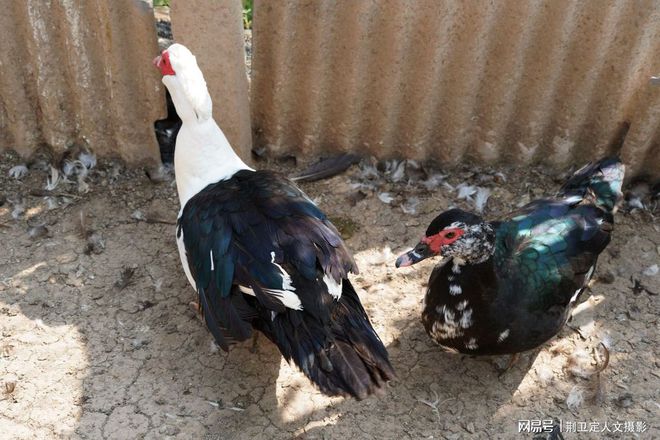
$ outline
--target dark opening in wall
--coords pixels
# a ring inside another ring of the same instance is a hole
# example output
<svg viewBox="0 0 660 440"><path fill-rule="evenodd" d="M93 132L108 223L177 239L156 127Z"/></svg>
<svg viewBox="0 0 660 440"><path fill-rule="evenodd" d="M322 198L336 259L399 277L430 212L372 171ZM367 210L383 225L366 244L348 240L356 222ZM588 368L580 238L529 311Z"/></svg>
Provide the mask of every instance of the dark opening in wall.
<svg viewBox="0 0 660 440"><path fill-rule="evenodd" d="M161 160L164 164L169 164L173 163L176 138L182 122L177 113L169 92L166 90L167 109L168 113L167 118L158 120L154 123L154 127L157 140L159 144Z"/></svg>

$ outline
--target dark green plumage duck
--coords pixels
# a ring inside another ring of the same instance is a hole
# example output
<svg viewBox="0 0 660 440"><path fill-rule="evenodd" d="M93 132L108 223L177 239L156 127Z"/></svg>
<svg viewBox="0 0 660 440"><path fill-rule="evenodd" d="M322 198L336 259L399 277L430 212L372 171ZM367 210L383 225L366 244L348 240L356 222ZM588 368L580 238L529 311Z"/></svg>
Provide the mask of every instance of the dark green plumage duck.
<svg viewBox="0 0 660 440"><path fill-rule="evenodd" d="M613 213L620 196L625 167L618 158L609 158L588 165L577 171L564 185L555 197L533 201L498 221L486 221L476 215L457 209L445 211L433 220L419 244L396 260L396 267L409 266L434 255L444 258L432 272L425 298L422 321L430 337L448 351L479 355L514 354L537 347L555 336L566 322L574 305L593 274L599 255L609 243L613 225Z"/></svg>

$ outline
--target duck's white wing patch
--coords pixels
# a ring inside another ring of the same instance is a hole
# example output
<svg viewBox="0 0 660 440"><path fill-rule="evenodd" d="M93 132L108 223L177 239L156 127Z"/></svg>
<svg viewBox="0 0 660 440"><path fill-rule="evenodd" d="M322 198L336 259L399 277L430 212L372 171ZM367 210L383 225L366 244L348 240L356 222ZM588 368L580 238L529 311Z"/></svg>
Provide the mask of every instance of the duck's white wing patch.
<svg viewBox="0 0 660 440"><path fill-rule="evenodd" d="M279 270L283 279L282 284L282 290L294 291L296 290L292 283L292 280L290 276L284 269L282 266L275 262L275 252L271 252L271 263L275 265Z"/></svg>
<svg viewBox="0 0 660 440"><path fill-rule="evenodd" d="M282 284L282 289L278 289L264 288L263 291L276 297L285 307L296 310L302 310L303 308L300 299L295 292L295 288L292 283L290 275L280 265L275 262L275 253L272 251L271 256L273 264L278 267L283 279ZM252 296L256 296L254 289L248 286L238 285L239 290L243 293Z"/></svg>
<svg viewBox="0 0 660 440"><path fill-rule="evenodd" d="M187 258L185 246L184 241L184 235L183 228L179 227L180 236L177 237L177 244L182 265L185 273L189 282L196 291L196 283L194 279L191 274Z"/></svg>
<svg viewBox="0 0 660 440"><path fill-rule="evenodd" d="M239 289L241 292L252 296L256 296L253 289L252 288L240 285L238 285Z"/></svg>
<svg viewBox="0 0 660 440"><path fill-rule="evenodd" d="M323 278L323 282L327 285L328 293L337 301L341 298L342 290L342 280L338 284L331 275L325 274Z"/></svg>
<svg viewBox="0 0 660 440"><path fill-rule="evenodd" d="M275 262L275 252L271 252L271 263L277 267L282 277L282 289L264 289L264 291L278 298L285 307L296 310L303 310L301 300L295 292L296 288L293 285L291 277L284 269L281 265Z"/></svg>

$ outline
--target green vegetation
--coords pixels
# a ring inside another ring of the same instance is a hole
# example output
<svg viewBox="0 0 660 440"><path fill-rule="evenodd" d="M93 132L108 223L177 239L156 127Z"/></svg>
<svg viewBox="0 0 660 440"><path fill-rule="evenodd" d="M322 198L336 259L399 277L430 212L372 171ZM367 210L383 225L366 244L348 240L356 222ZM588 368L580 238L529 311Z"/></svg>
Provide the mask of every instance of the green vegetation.
<svg viewBox="0 0 660 440"><path fill-rule="evenodd" d="M243 23L245 29L251 29L252 25L253 9L253 0L242 0L243 8Z"/></svg>
<svg viewBox="0 0 660 440"><path fill-rule="evenodd" d="M161 6L170 6L171 0L153 0L153 5L154 7Z"/></svg>

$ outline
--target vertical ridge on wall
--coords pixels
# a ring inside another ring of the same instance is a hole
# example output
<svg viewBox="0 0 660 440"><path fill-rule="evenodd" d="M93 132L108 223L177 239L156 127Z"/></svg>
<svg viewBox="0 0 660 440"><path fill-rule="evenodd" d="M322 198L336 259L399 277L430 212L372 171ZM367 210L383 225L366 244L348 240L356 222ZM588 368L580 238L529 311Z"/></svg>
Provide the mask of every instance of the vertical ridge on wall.
<svg viewBox="0 0 660 440"><path fill-rule="evenodd" d="M246 162L251 162L252 138L249 99L249 86L245 61L245 46L241 0L187 0L185 1L173 1L170 13L173 34L176 41L187 46L195 56L198 64L203 73L213 104L213 117L238 155Z"/></svg>
<svg viewBox="0 0 660 440"><path fill-rule="evenodd" d="M447 0L390 1L302 0L279 2L255 0L253 70L251 104L256 144L278 155L290 153L319 154L332 151L352 151L384 157L433 158L445 164L473 158L483 162L510 161L523 164L541 162L561 167L614 152L623 122L631 124L621 152L633 173L660 175L660 158L657 153L660 136L660 89L649 84L650 76L660 74L660 4L652 0L626 1L611 0L595 1L554 0L479 2L458 2Z"/></svg>
<svg viewBox="0 0 660 440"><path fill-rule="evenodd" d="M138 0L119 0L110 2L99 0L27 0L20 2L9 2L0 16L0 28L4 33L0 41L0 149L13 149L26 157L42 146L48 146L58 154L74 144L86 145L99 155L118 155L128 162L154 164L159 162L159 153L152 124L165 113L164 97L158 74L150 62L158 51L153 12L146 2Z"/></svg>

